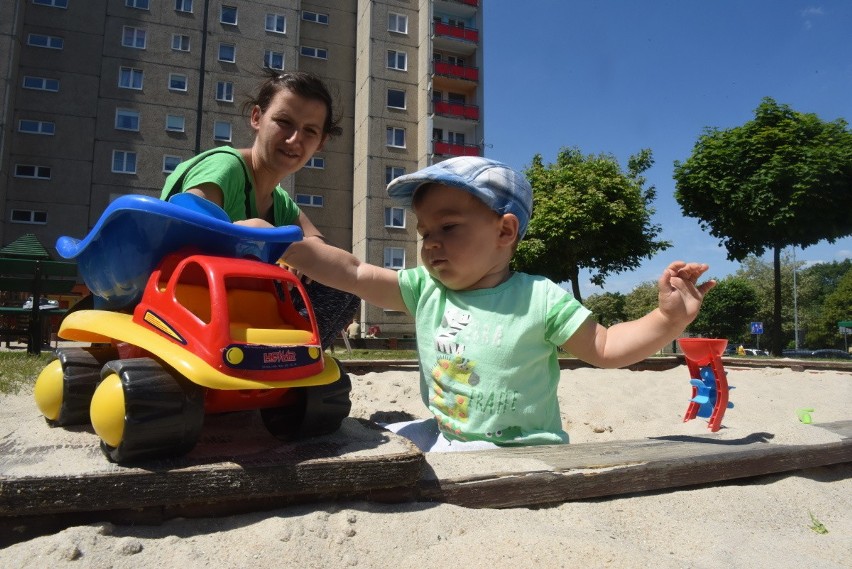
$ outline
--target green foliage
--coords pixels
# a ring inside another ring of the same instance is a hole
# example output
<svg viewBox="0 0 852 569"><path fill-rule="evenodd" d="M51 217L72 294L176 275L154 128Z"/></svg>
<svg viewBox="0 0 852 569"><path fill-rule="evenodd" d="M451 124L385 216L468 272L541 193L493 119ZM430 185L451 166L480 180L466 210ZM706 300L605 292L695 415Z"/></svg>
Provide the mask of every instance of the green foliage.
<svg viewBox="0 0 852 569"><path fill-rule="evenodd" d="M827 239L830 243L852 233L852 134L843 119L823 123L816 115L797 112L765 97L755 112L755 118L742 126L724 130L709 128L700 136L689 158L683 163L675 162L676 198L686 216L693 217L726 247L729 259L742 261L749 255L761 255L770 249L778 260L782 248L793 245L803 248ZM780 260L775 265L771 339L773 353L780 354L781 345Z"/></svg>
<svg viewBox="0 0 852 569"><path fill-rule="evenodd" d="M629 293L625 296L625 314L626 320L635 320L644 316L655 309L659 306L659 290L656 282L648 281L638 285Z"/></svg>
<svg viewBox="0 0 852 569"><path fill-rule="evenodd" d="M593 313L598 323L607 327L612 326L613 324L627 320L625 313L625 306L626 300L624 295L620 293L612 293L606 292L601 294L595 294L590 296L584 301L584 305Z"/></svg>
<svg viewBox="0 0 852 569"><path fill-rule="evenodd" d="M750 322L754 319L760 305L757 293L749 281L741 277L729 277L717 281L717 285L707 294L697 317L689 327L689 331L705 337L724 338L740 341L746 340Z"/></svg>
<svg viewBox="0 0 852 569"><path fill-rule="evenodd" d="M573 295L580 300L578 276L581 267L592 271L591 281L600 287L609 275L637 268L642 260L670 247L670 243L658 239L662 227L650 223L654 211L650 206L656 195L654 186L647 187L641 174L653 164L651 151L646 149L629 159L627 168L624 172L615 158L606 154L584 156L577 148L563 148L558 154L556 162L545 166L540 154L535 156L529 169L525 173L534 191L534 209L526 237L520 243L513 262L513 269L546 276L556 282L571 282Z"/></svg>
<svg viewBox="0 0 852 569"><path fill-rule="evenodd" d="M816 317L812 327L807 330L806 341L813 346L824 347L845 348L844 340L838 329L838 322L852 320L852 268L844 274L830 293L826 295L821 311Z"/></svg>

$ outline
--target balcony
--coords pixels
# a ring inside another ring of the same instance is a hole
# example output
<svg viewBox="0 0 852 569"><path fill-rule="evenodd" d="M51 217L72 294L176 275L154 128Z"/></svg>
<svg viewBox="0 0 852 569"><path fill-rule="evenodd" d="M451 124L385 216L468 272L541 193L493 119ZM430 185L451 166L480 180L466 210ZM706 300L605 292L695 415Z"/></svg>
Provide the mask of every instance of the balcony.
<svg viewBox="0 0 852 569"><path fill-rule="evenodd" d="M456 144L438 140L433 140L433 152L435 155L458 156L481 156L481 149L478 145L462 144Z"/></svg>
<svg viewBox="0 0 852 569"><path fill-rule="evenodd" d="M479 32L477 29L464 27L459 27L441 22L435 22L433 30L435 36L441 37L445 37L472 43L477 44L479 43Z"/></svg>
<svg viewBox="0 0 852 569"><path fill-rule="evenodd" d="M477 7L479 6L479 0L452 0L452 1L470 6Z"/></svg>
<svg viewBox="0 0 852 569"><path fill-rule="evenodd" d="M433 61L433 72L435 75L475 82L479 82L479 69L475 67L470 67L452 64L444 61Z"/></svg>
<svg viewBox="0 0 852 569"><path fill-rule="evenodd" d="M448 117L459 118L478 121L480 117L480 111L478 106L452 102L435 100L433 103L433 112L438 115Z"/></svg>

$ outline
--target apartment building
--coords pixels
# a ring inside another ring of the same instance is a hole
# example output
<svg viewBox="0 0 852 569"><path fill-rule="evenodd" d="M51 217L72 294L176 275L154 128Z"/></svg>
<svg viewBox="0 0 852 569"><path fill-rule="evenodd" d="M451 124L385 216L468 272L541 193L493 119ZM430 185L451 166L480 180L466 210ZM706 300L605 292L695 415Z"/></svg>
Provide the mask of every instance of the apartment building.
<svg viewBox="0 0 852 569"><path fill-rule="evenodd" d="M0 88L3 104L0 114L0 247L25 234L34 234L50 251L59 235L84 236L112 200L126 193L158 195L166 176L182 161L218 145L249 147L253 137L241 105L259 82L263 68L311 71L325 78L335 98L344 134L332 141L303 170L280 182L330 240L369 262L393 268L413 267L418 263L417 238L410 214L385 198L385 185L395 177L452 156L481 154L484 135L483 93L482 0L6 0L0 4ZM362 306L362 330L379 325L383 335L410 335L413 323L405 315Z"/></svg>

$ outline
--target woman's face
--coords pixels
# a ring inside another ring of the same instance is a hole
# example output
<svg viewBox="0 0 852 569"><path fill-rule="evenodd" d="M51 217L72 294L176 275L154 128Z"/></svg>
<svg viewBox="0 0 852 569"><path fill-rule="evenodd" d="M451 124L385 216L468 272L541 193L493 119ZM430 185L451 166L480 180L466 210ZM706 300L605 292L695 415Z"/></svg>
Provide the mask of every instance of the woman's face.
<svg viewBox="0 0 852 569"><path fill-rule="evenodd" d="M255 131L254 154L263 162L259 166L279 172L282 177L297 171L318 151L322 148L326 138L323 131L327 113L325 104L320 100L306 99L286 89L277 92L264 113L257 105L252 109L251 124Z"/></svg>

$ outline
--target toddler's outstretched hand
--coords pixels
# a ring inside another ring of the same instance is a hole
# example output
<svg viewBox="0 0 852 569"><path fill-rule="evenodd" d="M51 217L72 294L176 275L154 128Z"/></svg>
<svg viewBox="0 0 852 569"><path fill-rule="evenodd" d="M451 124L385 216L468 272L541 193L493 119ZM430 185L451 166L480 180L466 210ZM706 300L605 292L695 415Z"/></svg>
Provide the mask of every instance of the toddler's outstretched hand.
<svg viewBox="0 0 852 569"><path fill-rule="evenodd" d="M698 286L697 281L709 268L708 264L694 263L687 263L680 261L675 261L669 265L658 281L659 297L659 306L662 313L670 320L687 324L693 320L697 315L706 293L716 285L715 280L709 280Z"/></svg>

